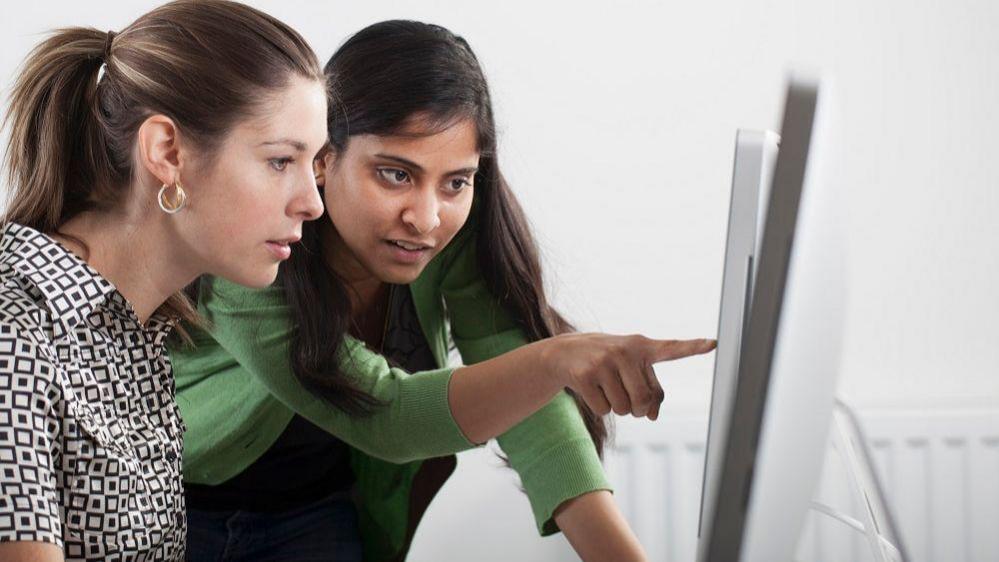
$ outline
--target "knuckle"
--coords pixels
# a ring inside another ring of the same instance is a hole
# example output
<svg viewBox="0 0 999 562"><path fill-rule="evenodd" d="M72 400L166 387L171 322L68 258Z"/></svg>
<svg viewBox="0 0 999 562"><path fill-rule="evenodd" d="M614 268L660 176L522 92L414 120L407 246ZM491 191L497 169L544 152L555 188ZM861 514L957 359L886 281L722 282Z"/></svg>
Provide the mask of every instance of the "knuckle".
<svg viewBox="0 0 999 562"><path fill-rule="evenodd" d="M614 348L608 348L601 356L598 362L596 369L602 372L612 370L616 363L617 359Z"/></svg>

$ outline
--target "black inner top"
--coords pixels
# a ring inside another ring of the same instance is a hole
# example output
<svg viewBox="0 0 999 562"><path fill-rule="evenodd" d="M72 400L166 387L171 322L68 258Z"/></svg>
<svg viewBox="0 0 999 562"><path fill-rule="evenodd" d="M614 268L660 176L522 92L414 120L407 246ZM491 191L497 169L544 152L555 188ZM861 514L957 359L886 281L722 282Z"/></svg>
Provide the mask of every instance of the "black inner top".
<svg viewBox="0 0 999 562"><path fill-rule="evenodd" d="M355 483L350 464L350 450L348 445L296 413L287 427L272 446L243 472L219 485L186 484L186 500L189 508L210 511L246 511L271 512L297 509L336 492L347 490ZM408 286L391 286L383 352L390 362L410 372L434 369L438 367L419 323Z"/></svg>

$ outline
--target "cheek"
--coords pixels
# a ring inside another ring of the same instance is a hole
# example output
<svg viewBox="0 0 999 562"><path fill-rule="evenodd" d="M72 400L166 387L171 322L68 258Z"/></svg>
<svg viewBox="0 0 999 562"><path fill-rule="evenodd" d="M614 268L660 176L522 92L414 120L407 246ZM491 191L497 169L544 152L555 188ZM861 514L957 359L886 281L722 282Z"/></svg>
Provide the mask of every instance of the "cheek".
<svg viewBox="0 0 999 562"><path fill-rule="evenodd" d="M325 192L324 198L329 218L343 239L350 241L360 241L383 235L385 229L391 227L394 210L393 202L376 186L341 185L332 192Z"/></svg>
<svg viewBox="0 0 999 562"><path fill-rule="evenodd" d="M465 199L452 205L445 206L442 211L441 220L441 226L449 241L466 223L471 210L472 200L471 193Z"/></svg>
<svg viewBox="0 0 999 562"><path fill-rule="evenodd" d="M211 184L211 193L202 204L202 221L214 236L223 238L222 242L228 247L239 245L239 241L250 241L276 234L270 231L271 227L280 222L285 212L284 191L272 179L237 168L224 175L217 174Z"/></svg>
<svg viewBox="0 0 999 562"><path fill-rule="evenodd" d="M240 226L247 230L259 229L273 223L283 215L283 203L277 194L266 196L234 185L232 192L223 205L228 216L226 220L231 224Z"/></svg>

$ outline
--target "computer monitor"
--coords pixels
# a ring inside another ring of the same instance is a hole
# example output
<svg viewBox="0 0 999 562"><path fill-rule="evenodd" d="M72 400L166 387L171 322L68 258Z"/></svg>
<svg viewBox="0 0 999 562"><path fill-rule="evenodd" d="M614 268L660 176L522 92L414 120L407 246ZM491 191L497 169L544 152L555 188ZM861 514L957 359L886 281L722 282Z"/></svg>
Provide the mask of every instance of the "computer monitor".
<svg viewBox="0 0 999 562"><path fill-rule="evenodd" d="M728 416L735 391L744 324L748 319L758 254L769 198L770 186L779 146L779 137L775 132L740 129L736 134L735 148L718 332L718 347L715 353L715 365L704 469L698 535L702 535L705 520L711 518L718 481L719 459L722 454L726 439Z"/></svg>
<svg viewBox="0 0 999 562"><path fill-rule="evenodd" d="M791 78L787 89L780 141L759 247L749 315L741 338L734 394L727 400L712 400L712 416L727 420L720 453L713 456L705 471L704 519L697 552L699 562L731 561L774 562L791 561L821 470L829 429L840 356L845 292L843 240L839 227L840 189L824 181L826 95L815 79Z"/></svg>

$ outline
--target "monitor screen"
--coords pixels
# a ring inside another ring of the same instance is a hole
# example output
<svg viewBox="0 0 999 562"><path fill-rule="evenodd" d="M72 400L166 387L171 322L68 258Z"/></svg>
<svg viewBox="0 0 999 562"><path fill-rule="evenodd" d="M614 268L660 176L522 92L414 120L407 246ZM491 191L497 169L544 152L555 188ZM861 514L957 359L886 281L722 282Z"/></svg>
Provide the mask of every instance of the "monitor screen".
<svg viewBox="0 0 999 562"><path fill-rule="evenodd" d="M739 129L736 134L735 150L718 332L718 346L716 353L701 500L698 535L702 536L705 520L710 519L716 492L718 460L725 446L728 416L735 390L744 325L747 321L756 269L756 256L762 240L762 226L765 219L771 179L778 151L779 136L772 132Z"/></svg>
<svg viewBox="0 0 999 562"><path fill-rule="evenodd" d="M780 142L758 249L749 307L738 355L734 391L726 402L712 403L723 411L719 418L727 428L705 470L705 518L698 549L699 561L791 561L820 472L827 440L841 344L844 297L842 242L836 213L839 193L824 180L824 105L818 81L792 77L786 95Z"/></svg>

